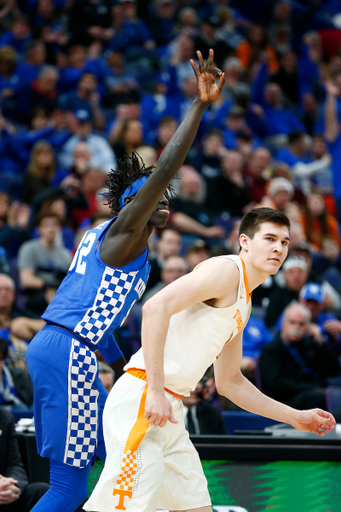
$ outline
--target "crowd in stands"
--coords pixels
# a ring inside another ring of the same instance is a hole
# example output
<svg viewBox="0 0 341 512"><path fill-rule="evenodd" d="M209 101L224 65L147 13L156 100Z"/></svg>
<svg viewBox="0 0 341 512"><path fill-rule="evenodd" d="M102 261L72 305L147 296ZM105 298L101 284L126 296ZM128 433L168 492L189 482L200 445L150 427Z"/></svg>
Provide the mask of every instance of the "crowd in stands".
<svg viewBox="0 0 341 512"><path fill-rule="evenodd" d="M225 0L0 0L0 406L32 408L31 392L24 393L17 382L26 375L25 352L32 337L45 323L39 319L65 275L77 246L86 229L93 228L111 217L104 197L107 172L117 167L125 155L137 151L147 166L154 165L196 96L196 79L190 64L199 49L206 59L210 48L214 48L216 65L224 71L226 82L220 98L205 112L195 140L173 186L176 192L168 224L162 232L154 232L150 238L151 272L146 294L133 310L116 337L127 359L140 345L141 303L212 255L239 254L238 233L240 218L253 207L268 206L286 213L292 223L289 256L278 275L269 278L253 293L253 312L244 334L243 373L272 397L299 407L325 406L324 389L331 384L340 386L341 324L341 0L260 0L256 3ZM226 409L235 407L218 399L210 372L187 404L186 414L200 399ZM103 373L112 385L113 375L103 366Z"/></svg>

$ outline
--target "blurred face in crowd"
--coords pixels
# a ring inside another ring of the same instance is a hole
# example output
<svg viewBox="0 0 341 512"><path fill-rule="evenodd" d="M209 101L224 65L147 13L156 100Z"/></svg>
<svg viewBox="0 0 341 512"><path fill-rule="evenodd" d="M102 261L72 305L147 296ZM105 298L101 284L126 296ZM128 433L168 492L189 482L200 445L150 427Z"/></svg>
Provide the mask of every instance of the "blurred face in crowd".
<svg viewBox="0 0 341 512"><path fill-rule="evenodd" d="M191 271L200 263L207 260L210 256L209 250L206 246L201 248L197 248L190 251L186 254L186 260L188 264L189 268L190 272Z"/></svg>
<svg viewBox="0 0 341 512"><path fill-rule="evenodd" d="M55 71L51 70L43 76L39 78L39 81L41 89L46 93L55 91L56 86L58 79L58 73Z"/></svg>
<svg viewBox="0 0 341 512"><path fill-rule="evenodd" d="M14 35L16 39L21 40L25 39L29 34L30 32L30 28L28 23L24 20L18 19L13 24L12 28L12 32Z"/></svg>
<svg viewBox="0 0 341 512"><path fill-rule="evenodd" d="M297 65L297 61L296 56L293 52L287 52L282 56L281 63L281 64L284 70L289 74L296 72Z"/></svg>
<svg viewBox="0 0 341 512"><path fill-rule="evenodd" d="M107 391L109 393L113 386L114 382L114 372L105 372L99 371L99 377L103 385Z"/></svg>
<svg viewBox="0 0 341 512"><path fill-rule="evenodd" d="M31 64L37 66L41 66L45 63L47 55L46 52L45 46L42 42L41 44L37 44L30 50L29 55L29 60Z"/></svg>
<svg viewBox="0 0 341 512"><path fill-rule="evenodd" d="M177 256L170 256L165 262L164 266L161 271L161 278L163 282L167 285L173 282L179 278L187 274L188 270L187 264L184 258Z"/></svg>
<svg viewBox="0 0 341 512"><path fill-rule="evenodd" d="M89 194L96 195L99 190L104 187L104 183L106 179L107 175L101 169L95 168L90 169L84 174L83 178L83 190Z"/></svg>
<svg viewBox="0 0 341 512"><path fill-rule="evenodd" d="M265 37L264 30L261 26L255 26L251 29L250 34L250 40L251 44L258 46L262 45Z"/></svg>
<svg viewBox="0 0 341 512"><path fill-rule="evenodd" d="M319 137L315 136L317 137L313 137L312 143L312 147L311 149L315 159L319 159L324 156L327 152L326 144L323 138Z"/></svg>
<svg viewBox="0 0 341 512"><path fill-rule="evenodd" d="M270 152L265 148L260 148L255 151L254 152L251 157L249 168L252 174L257 177L260 177L265 168L267 167L270 161L271 157Z"/></svg>
<svg viewBox="0 0 341 512"><path fill-rule="evenodd" d="M303 107L305 111L312 115L315 115L317 107L317 105L316 100L314 95L310 93L306 93L303 98Z"/></svg>
<svg viewBox="0 0 341 512"><path fill-rule="evenodd" d="M226 126L227 124L228 129L234 132L241 131L245 126L245 120L244 116L240 115L241 116L236 116L228 117L226 121Z"/></svg>
<svg viewBox="0 0 341 512"><path fill-rule="evenodd" d="M321 247L321 254L328 259L332 261L336 260L340 254L340 249L337 243L334 239L330 238L326 238L322 240Z"/></svg>
<svg viewBox="0 0 341 512"><path fill-rule="evenodd" d="M300 267L293 267L284 271L284 277L286 284L287 289L299 293L303 286L306 282L308 277L308 270Z"/></svg>
<svg viewBox="0 0 341 512"><path fill-rule="evenodd" d="M56 199L50 206L50 211L54 213L63 221L66 219L67 215L67 210L65 201L62 199Z"/></svg>
<svg viewBox="0 0 341 512"><path fill-rule="evenodd" d="M314 322L317 320L318 316L324 308L324 304L316 301L312 299L304 300L299 298L299 302L303 305L309 310L311 314L311 318Z"/></svg>
<svg viewBox="0 0 341 512"><path fill-rule="evenodd" d="M10 201L7 195L3 193L0 192L0 220L6 220L10 206Z"/></svg>
<svg viewBox="0 0 341 512"><path fill-rule="evenodd" d="M81 142L77 144L76 144L74 148L73 157L74 155L74 161L79 162L81 161L85 163L85 167L87 166L90 160L91 156L88 144Z"/></svg>
<svg viewBox="0 0 341 512"><path fill-rule="evenodd" d="M195 97L196 96L197 88L197 81L195 76L191 76L187 78L181 83L181 87L184 94L186 98L191 99Z"/></svg>
<svg viewBox="0 0 341 512"><path fill-rule="evenodd" d="M53 153L50 148L45 147L47 148L40 148L40 149L36 154L36 164L37 164L39 168L46 168L51 166L53 162L54 157Z"/></svg>
<svg viewBox="0 0 341 512"><path fill-rule="evenodd" d="M55 240L61 229L60 223L57 218L51 217L47 217L42 219L38 227L38 231L41 238L44 241L48 244L53 244Z"/></svg>
<svg viewBox="0 0 341 512"><path fill-rule="evenodd" d="M123 135L123 140L124 144L131 145L135 147L137 147L143 144L143 126L141 122L137 120L130 120L127 125L127 127Z"/></svg>
<svg viewBox="0 0 341 512"><path fill-rule="evenodd" d="M291 199L290 195L287 190L279 190L279 191L274 194L273 194L272 198L276 205L278 209L278 210L283 211L287 206Z"/></svg>
<svg viewBox="0 0 341 512"><path fill-rule="evenodd" d="M39 130L45 128L46 128L48 122L48 118L45 111L41 110L42 111L37 111L36 115L33 118L31 122L31 128L34 130Z"/></svg>
<svg viewBox="0 0 341 512"><path fill-rule="evenodd" d="M97 86L97 80L95 76L90 73L84 73L80 79L79 84L79 89L83 91L85 93L91 93L95 91Z"/></svg>
<svg viewBox="0 0 341 512"><path fill-rule="evenodd" d="M203 142L203 146L204 154L207 156L220 156L224 148L223 141L223 137L218 134L210 134Z"/></svg>
<svg viewBox="0 0 341 512"><path fill-rule="evenodd" d="M14 304L15 296L15 288L14 281L8 276L4 274L0 274L0 312L9 312Z"/></svg>
<svg viewBox="0 0 341 512"><path fill-rule="evenodd" d="M301 341L305 335L308 327L309 321L309 314L303 307L299 305L295 305L288 309L285 314L283 320L281 335L283 341L288 344L297 343Z"/></svg>
<svg viewBox="0 0 341 512"><path fill-rule="evenodd" d="M177 128L177 124L178 125L176 120L169 120L169 121L159 126L158 131L158 139L161 145L161 146L165 146L169 141L175 132Z"/></svg>
<svg viewBox="0 0 341 512"><path fill-rule="evenodd" d="M77 133L81 138L85 138L91 133L92 129L92 123L88 121L77 121L76 119Z"/></svg>
<svg viewBox="0 0 341 512"><path fill-rule="evenodd" d="M85 65L87 54L86 56L86 51L84 47L80 46L76 46L71 49L71 51L69 57L69 63L70 67L74 67L75 68L80 69Z"/></svg>
<svg viewBox="0 0 341 512"><path fill-rule="evenodd" d="M175 256L179 255L181 247L181 235L176 231L169 229L165 229L162 233L160 239L157 244L157 249L158 253L162 258L171 256Z"/></svg>
<svg viewBox="0 0 341 512"><path fill-rule="evenodd" d="M318 194L311 194L307 199L307 207L310 212L312 215L317 217L323 214L325 210L325 205L324 200L322 196Z"/></svg>
<svg viewBox="0 0 341 512"><path fill-rule="evenodd" d="M243 161L242 157L240 153L235 151L228 151L228 152L222 159L222 169L223 175L227 177L231 177L234 174L241 173L243 162Z"/></svg>
<svg viewBox="0 0 341 512"><path fill-rule="evenodd" d="M277 84L273 83L268 83L265 89L265 99L267 103L271 106L277 109L280 105L282 100L282 96L281 89Z"/></svg>
<svg viewBox="0 0 341 512"><path fill-rule="evenodd" d="M181 196L188 198L194 196L200 192L200 177L195 170L188 166L183 166L181 169L181 185L180 183L181 191Z"/></svg>

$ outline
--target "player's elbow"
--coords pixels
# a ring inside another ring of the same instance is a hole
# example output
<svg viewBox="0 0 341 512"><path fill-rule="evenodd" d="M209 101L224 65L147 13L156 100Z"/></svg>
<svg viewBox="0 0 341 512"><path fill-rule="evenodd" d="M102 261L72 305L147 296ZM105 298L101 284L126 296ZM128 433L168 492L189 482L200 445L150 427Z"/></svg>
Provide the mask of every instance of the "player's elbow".
<svg viewBox="0 0 341 512"><path fill-rule="evenodd" d="M155 320L156 316L154 315L160 315L161 312L163 308L162 303L161 301L157 300L155 296L153 296L143 305L142 310L142 316L144 319L149 318L154 318Z"/></svg>

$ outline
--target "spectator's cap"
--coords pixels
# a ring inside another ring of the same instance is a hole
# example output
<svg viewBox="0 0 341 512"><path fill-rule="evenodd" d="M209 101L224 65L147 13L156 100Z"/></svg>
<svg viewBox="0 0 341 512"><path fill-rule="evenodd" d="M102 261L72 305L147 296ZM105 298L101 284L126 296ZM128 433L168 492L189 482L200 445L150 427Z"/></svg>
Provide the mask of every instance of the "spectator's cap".
<svg viewBox="0 0 341 512"><path fill-rule="evenodd" d="M91 121L91 117L88 111L84 109L79 109L81 110L77 110L74 114L76 118L79 122L89 122Z"/></svg>
<svg viewBox="0 0 341 512"><path fill-rule="evenodd" d="M221 26L221 22L219 17L215 15L211 15L206 19L203 21L207 24L208 24L213 27L219 27Z"/></svg>
<svg viewBox="0 0 341 512"><path fill-rule="evenodd" d="M268 193L270 196L274 196L276 194L281 191L287 191L290 197L292 198L294 194L294 188L291 182L285 178L279 177L271 180L270 180L268 188Z"/></svg>
<svg viewBox="0 0 341 512"><path fill-rule="evenodd" d="M323 303L324 301L324 294L322 286L318 283L310 282L303 286L300 293L299 298L303 300L313 300L319 303Z"/></svg>
<svg viewBox="0 0 341 512"><path fill-rule="evenodd" d="M283 270L285 271L294 268L300 268L305 270L308 268L305 259L302 257L290 257L285 261L283 265Z"/></svg>
<svg viewBox="0 0 341 512"><path fill-rule="evenodd" d="M186 251L186 255L187 254L191 252L198 251L204 249L210 250L210 247L205 240L201 239L197 239L196 241L189 245Z"/></svg>
<svg viewBox="0 0 341 512"><path fill-rule="evenodd" d="M228 117L229 118L244 117L245 113L244 109L241 107L237 105L235 105L229 110Z"/></svg>
<svg viewBox="0 0 341 512"><path fill-rule="evenodd" d="M311 255L311 250L308 243L304 240L301 240L298 244L293 247L290 252L292 253L303 252L307 253L307 254Z"/></svg>

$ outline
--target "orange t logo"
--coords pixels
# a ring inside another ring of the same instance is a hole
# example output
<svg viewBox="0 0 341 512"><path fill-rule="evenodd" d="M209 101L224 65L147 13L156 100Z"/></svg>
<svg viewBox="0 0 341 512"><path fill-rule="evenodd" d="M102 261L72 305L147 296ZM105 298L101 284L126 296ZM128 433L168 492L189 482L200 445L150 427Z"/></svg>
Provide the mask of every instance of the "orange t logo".
<svg viewBox="0 0 341 512"><path fill-rule="evenodd" d="M235 319L237 324L237 329L239 333L243 326L243 324L242 317L239 309L237 309L236 313L233 318Z"/></svg>
<svg viewBox="0 0 341 512"><path fill-rule="evenodd" d="M124 498L127 497L131 498L132 496L132 491L127 491L120 489L114 489L113 494L114 496L118 494L119 496L119 502L115 509L122 510L126 510L126 508L124 506Z"/></svg>

